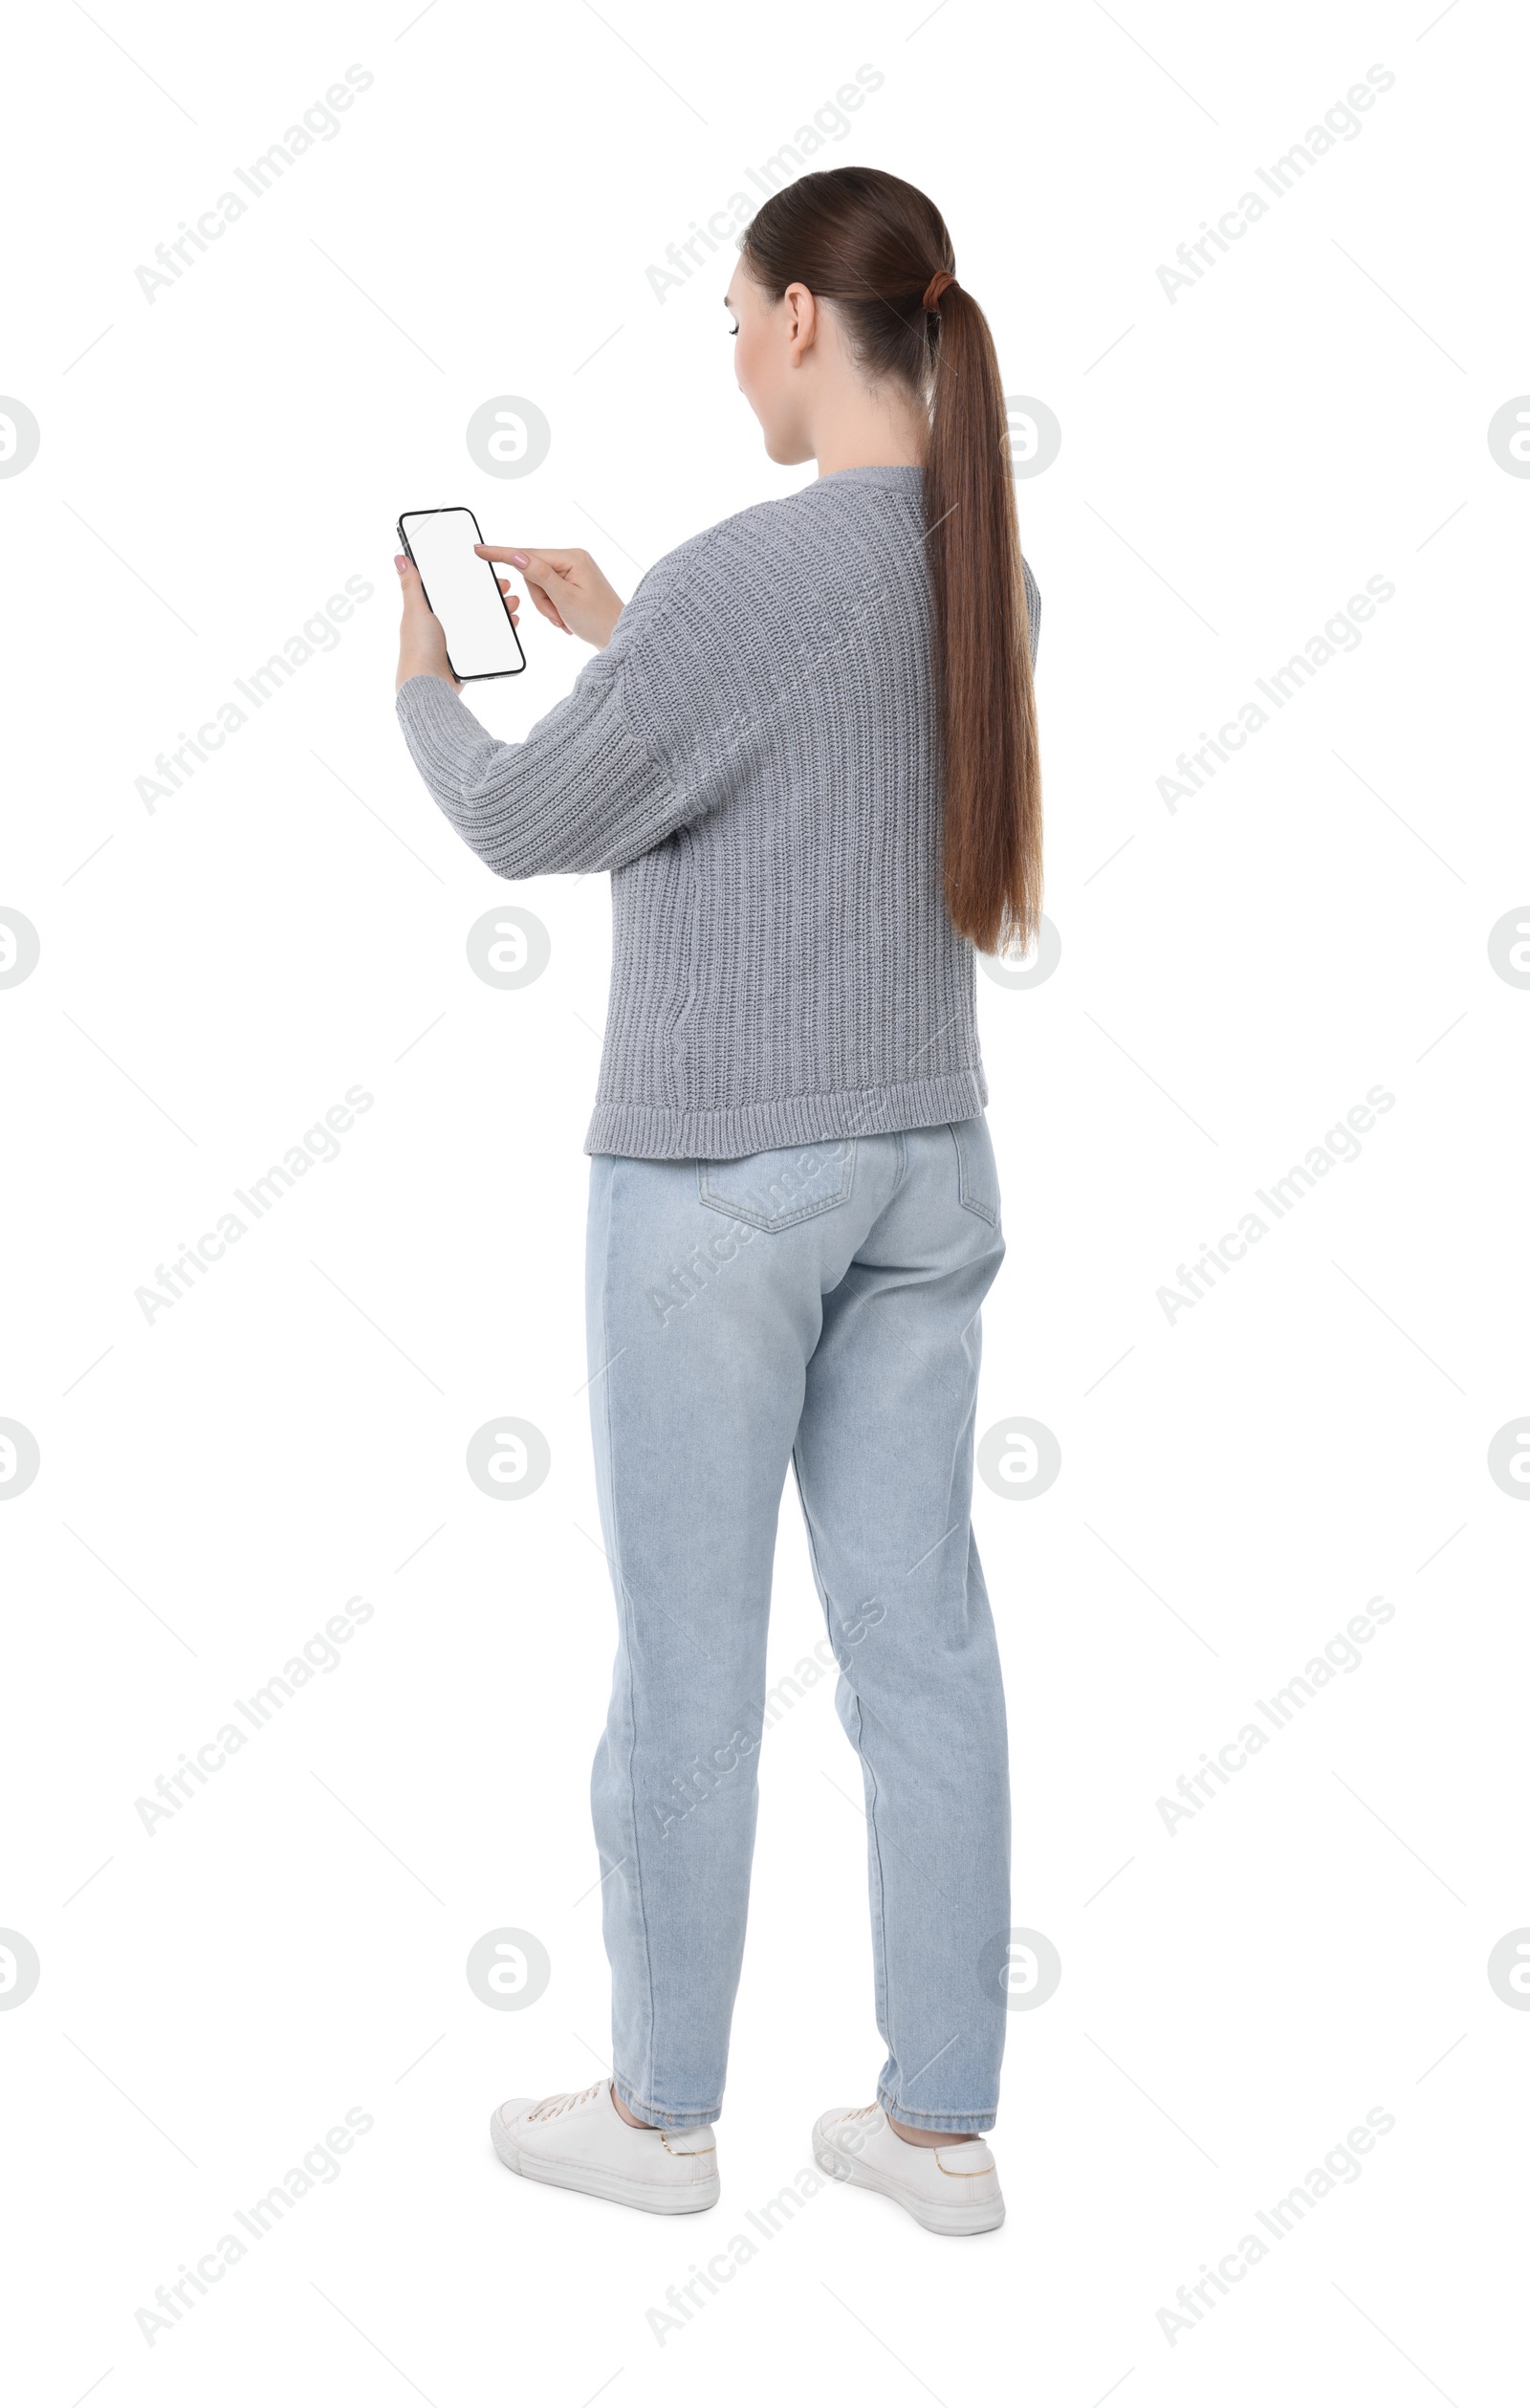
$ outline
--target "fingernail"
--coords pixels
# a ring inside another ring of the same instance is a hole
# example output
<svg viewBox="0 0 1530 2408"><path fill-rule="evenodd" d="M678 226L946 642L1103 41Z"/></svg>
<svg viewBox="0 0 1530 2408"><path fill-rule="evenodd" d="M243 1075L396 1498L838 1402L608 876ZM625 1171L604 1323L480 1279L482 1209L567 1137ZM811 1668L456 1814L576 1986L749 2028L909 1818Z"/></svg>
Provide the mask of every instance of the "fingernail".
<svg viewBox="0 0 1530 2408"><path fill-rule="evenodd" d="M394 565L401 574L406 565L406 557L402 554L395 554L394 558Z"/></svg>
<svg viewBox="0 0 1530 2408"><path fill-rule="evenodd" d="M523 568L527 566L529 561L529 555L524 552L511 550L508 554L509 559L517 566Z"/></svg>

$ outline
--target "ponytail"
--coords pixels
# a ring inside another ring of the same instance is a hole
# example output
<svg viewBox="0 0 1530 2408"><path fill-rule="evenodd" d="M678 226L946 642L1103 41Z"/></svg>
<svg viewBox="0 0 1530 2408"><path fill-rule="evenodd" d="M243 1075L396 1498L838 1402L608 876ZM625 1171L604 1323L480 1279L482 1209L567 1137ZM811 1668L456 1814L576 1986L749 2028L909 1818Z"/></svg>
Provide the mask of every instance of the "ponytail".
<svg viewBox="0 0 1530 2408"><path fill-rule="evenodd" d="M990 328L979 306L953 280L938 298L932 422L923 483L931 599L933 663L945 777L943 877L947 906L955 927L984 952L1030 948L1038 928L1041 897L1040 788L1026 599L998 365Z"/></svg>
<svg viewBox="0 0 1530 2408"><path fill-rule="evenodd" d="M930 602L931 663L944 785L942 886L955 930L985 952L1030 950L1039 927L1042 884L1040 776L1027 607L1001 380L992 334L982 310L954 279L951 240L938 210L918 189L878 169L846 167L805 175L762 205L742 238L743 264L774 298L795 280L837 306L855 360L873 382L895 377L929 405L930 427L922 481Z"/></svg>

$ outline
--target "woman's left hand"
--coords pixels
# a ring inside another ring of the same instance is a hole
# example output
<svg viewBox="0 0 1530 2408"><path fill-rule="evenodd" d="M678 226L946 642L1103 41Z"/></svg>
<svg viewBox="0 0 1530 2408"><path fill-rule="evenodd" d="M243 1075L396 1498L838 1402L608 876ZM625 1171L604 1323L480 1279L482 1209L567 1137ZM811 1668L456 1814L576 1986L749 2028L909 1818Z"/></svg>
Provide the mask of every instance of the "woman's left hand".
<svg viewBox="0 0 1530 2408"><path fill-rule="evenodd" d="M424 674L439 677L460 692L460 682L451 672L442 625L429 608L417 568L404 554L394 555L402 590L403 611L396 691L411 677ZM497 580L513 624L517 620L518 599L504 579Z"/></svg>
<svg viewBox="0 0 1530 2408"><path fill-rule="evenodd" d="M421 674L439 677L460 691L460 685L449 666L443 627L429 608L418 571L406 555L397 554L394 559L402 589L403 610L396 691L410 678Z"/></svg>

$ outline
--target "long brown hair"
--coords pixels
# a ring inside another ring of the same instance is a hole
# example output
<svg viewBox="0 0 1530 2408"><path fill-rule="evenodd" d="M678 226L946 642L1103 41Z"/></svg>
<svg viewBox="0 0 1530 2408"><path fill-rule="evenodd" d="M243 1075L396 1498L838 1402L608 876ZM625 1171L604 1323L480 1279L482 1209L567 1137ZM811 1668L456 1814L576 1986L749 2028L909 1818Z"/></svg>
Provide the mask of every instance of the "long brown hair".
<svg viewBox="0 0 1530 2408"><path fill-rule="evenodd" d="M982 309L954 278L953 249L942 216L924 192L883 170L850 165L803 175L761 205L739 243L742 263L772 299L796 281L837 307L855 361L872 383L894 379L929 408L923 483L934 686L944 774L943 884L954 928L983 952L1028 950L1038 929L1042 886L1040 777L1027 610L1002 388L994 339ZM937 270L951 277L929 311L923 298Z"/></svg>

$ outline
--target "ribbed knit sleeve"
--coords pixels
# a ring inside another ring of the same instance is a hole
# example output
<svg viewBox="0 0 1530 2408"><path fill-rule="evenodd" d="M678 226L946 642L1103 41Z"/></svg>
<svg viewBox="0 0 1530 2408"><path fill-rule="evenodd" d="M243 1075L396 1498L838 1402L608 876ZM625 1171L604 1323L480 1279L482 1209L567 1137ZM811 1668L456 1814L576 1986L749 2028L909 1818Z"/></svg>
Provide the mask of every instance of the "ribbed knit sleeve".
<svg viewBox="0 0 1530 2408"><path fill-rule="evenodd" d="M585 663L571 691L517 743L491 736L447 680L426 674L411 678L399 690L395 708L410 753L430 794L463 840L497 875L514 880L545 873L615 869L637 858L709 810L721 792L717 779L685 777L682 764L659 760L634 726L627 701L627 681L662 643L676 556L670 555L642 580L603 651Z"/></svg>

